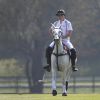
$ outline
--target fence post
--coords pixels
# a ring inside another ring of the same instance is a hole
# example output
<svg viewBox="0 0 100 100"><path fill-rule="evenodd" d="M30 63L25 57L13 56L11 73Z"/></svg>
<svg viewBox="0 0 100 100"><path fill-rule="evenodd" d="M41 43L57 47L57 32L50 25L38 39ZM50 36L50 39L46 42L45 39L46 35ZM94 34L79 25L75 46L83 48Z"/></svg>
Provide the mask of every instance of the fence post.
<svg viewBox="0 0 100 100"><path fill-rule="evenodd" d="M19 86L18 85L19 77L16 77L16 93L19 93Z"/></svg>
<svg viewBox="0 0 100 100"><path fill-rule="evenodd" d="M76 93L76 77L74 75L73 80L73 93Z"/></svg>
<svg viewBox="0 0 100 100"><path fill-rule="evenodd" d="M92 79L92 92L95 93L95 76L93 76Z"/></svg>

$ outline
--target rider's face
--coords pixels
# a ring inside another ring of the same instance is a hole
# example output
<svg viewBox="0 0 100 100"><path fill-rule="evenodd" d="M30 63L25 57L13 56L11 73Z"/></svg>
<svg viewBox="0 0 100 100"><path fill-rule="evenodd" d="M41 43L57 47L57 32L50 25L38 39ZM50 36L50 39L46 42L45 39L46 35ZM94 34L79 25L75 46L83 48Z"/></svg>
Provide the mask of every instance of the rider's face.
<svg viewBox="0 0 100 100"><path fill-rule="evenodd" d="M63 21L65 18L65 16L63 15L59 15L58 18L59 20Z"/></svg>

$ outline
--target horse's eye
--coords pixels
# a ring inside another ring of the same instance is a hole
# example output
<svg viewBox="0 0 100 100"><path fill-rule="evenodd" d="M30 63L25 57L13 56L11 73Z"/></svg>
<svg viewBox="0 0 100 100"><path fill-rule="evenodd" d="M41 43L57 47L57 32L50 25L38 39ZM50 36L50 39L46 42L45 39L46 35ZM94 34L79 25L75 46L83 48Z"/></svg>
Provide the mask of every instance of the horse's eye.
<svg viewBox="0 0 100 100"><path fill-rule="evenodd" d="M54 33L53 29L52 32L53 33Z"/></svg>
<svg viewBox="0 0 100 100"><path fill-rule="evenodd" d="M59 31L59 35L61 35L61 31Z"/></svg>

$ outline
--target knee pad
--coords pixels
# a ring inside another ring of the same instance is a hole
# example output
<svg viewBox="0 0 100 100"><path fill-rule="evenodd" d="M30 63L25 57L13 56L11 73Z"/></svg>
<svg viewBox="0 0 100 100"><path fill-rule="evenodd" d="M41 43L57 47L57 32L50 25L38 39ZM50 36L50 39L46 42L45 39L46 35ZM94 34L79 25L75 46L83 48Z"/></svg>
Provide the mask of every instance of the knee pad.
<svg viewBox="0 0 100 100"><path fill-rule="evenodd" d="M46 50L46 56L51 55L53 50L53 48L51 47L47 47Z"/></svg>
<svg viewBox="0 0 100 100"><path fill-rule="evenodd" d="M70 49L70 51L72 54L76 54L76 50L73 48L74 49Z"/></svg>
<svg viewBox="0 0 100 100"><path fill-rule="evenodd" d="M71 58L77 59L76 58L76 50L74 48L70 50L71 54Z"/></svg>

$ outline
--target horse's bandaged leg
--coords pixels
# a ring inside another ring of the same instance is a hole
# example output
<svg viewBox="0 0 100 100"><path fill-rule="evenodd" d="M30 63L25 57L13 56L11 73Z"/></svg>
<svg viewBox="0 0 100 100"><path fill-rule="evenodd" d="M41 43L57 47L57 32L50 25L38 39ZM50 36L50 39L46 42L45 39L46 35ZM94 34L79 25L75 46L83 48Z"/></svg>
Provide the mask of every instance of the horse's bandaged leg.
<svg viewBox="0 0 100 100"><path fill-rule="evenodd" d="M67 93L66 89L66 85L63 85L62 87L63 89L63 93Z"/></svg>
<svg viewBox="0 0 100 100"><path fill-rule="evenodd" d="M56 90L56 81L54 80L52 80L52 90Z"/></svg>

